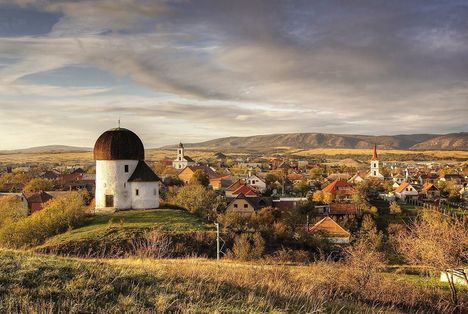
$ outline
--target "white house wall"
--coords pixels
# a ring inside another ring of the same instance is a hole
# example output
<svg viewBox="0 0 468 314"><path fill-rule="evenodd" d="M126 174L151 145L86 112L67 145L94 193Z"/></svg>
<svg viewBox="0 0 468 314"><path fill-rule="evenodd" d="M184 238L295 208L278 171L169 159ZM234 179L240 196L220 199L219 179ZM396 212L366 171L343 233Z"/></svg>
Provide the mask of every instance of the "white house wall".
<svg viewBox="0 0 468 314"><path fill-rule="evenodd" d="M138 163L138 160L96 160L96 193L95 197L96 205L96 209L102 209L106 207L105 199L105 195L113 195L114 201L114 208L117 210L131 209L132 205L131 188L129 183L127 182L134 171ZM129 166L128 172L125 172L125 165Z"/></svg>
<svg viewBox="0 0 468 314"><path fill-rule="evenodd" d="M134 209L142 209L159 208L159 182L131 182L131 207ZM138 189L138 195L135 193Z"/></svg>

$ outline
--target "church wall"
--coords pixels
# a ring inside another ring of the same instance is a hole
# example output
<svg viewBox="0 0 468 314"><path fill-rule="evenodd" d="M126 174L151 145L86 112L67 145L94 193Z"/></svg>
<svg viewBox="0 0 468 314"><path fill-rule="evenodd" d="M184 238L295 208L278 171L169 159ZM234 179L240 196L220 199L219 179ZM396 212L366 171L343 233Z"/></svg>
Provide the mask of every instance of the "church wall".
<svg viewBox="0 0 468 314"><path fill-rule="evenodd" d="M105 195L113 195L114 199L114 208L117 210L130 209L132 205L131 189L130 185L127 181L134 171L138 163L138 160L96 160L96 194L95 198L96 202L96 209L105 208ZM128 165L128 172L125 172L125 165Z"/></svg>
<svg viewBox="0 0 468 314"><path fill-rule="evenodd" d="M142 209L159 208L159 182L131 182L131 207L134 209ZM138 190L138 195L136 195L136 190Z"/></svg>

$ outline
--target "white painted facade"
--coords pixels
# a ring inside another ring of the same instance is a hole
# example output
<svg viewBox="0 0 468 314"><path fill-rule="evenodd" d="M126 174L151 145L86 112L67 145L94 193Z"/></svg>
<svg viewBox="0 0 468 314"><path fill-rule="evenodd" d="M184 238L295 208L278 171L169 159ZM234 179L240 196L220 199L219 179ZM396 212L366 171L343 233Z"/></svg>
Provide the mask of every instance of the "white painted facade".
<svg viewBox="0 0 468 314"><path fill-rule="evenodd" d="M266 191L266 182L262 180L262 179L255 175L251 175L246 179L246 183L251 186L252 186L262 193Z"/></svg>
<svg viewBox="0 0 468 314"><path fill-rule="evenodd" d="M159 182L131 182L132 198L131 196L132 202L132 208L134 209L159 208Z"/></svg>
<svg viewBox="0 0 468 314"><path fill-rule="evenodd" d="M128 182L128 180L135 170L139 160L96 160L96 191L95 196L96 210L104 209L107 211L132 209L138 209L155 208L159 207L159 182Z"/></svg>
<svg viewBox="0 0 468 314"><path fill-rule="evenodd" d="M379 162L377 159L373 160L375 159L371 160L371 163L369 177L375 177L380 179L384 179L384 176L380 173L379 168Z"/></svg>
<svg viewBox="0 0 468 314"><path fill-rule="evenodd" d="M172 164L175 169L180 170L181 170L187 167L187 166L191 166L195 165L195 161L194 163L190 158L186 158L185 153L185 149L181 143L177 149L177 156L175 160L173 160Z"/></svg>

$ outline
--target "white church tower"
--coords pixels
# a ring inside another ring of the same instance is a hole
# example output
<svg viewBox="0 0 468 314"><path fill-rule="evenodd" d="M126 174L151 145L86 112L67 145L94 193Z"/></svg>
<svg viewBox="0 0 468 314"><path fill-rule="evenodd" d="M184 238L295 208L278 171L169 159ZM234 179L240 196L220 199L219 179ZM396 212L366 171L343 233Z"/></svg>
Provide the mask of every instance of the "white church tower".
<svg viewBox="0 0 468 314"><path fill-rule="evenodd" d="M374 145L373 156L371 160L371 163L369 177L375 177L380 179L384 179L384 176L380 173L379 168L379 163L377 155L377 151L376 144Z"/></svg>
<svg viewBox="0 0 468 314"><path fill-rule="evenodd" d="M194 160L188 156L185 155L185 149L182 143L179 143L178 147L177 148L177 155L176 159L172 162L174 168L178 170L182 170L188 166L192 166L196 164Z"/></svg>
<svg viewBox="0 0 468 314"><path fill-rule="evenodd" d="M96 187L95 196L96 210L111 212L117 210L138 209L159 208L159 178L147 164L144 160L144 147L142 142L138 136L133 132L127 129L118 127L104 132L97 140L94 147L94 158L96 161Z"/></svg>

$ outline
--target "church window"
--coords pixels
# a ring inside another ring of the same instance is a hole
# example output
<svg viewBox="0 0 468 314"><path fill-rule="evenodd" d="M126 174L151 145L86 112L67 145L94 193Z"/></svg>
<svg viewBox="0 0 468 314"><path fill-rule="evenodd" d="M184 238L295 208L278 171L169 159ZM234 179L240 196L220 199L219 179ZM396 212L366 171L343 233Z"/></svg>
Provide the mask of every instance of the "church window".
<svg viewBox="0 0 468 314"><path fill-rule="evenodd" d="M139 191L137 188L135 191L135 195L138 196L139 195Z"/></svg>
<svg viewBox="0 0 468 314"><path fill-rule="evenodd" d="M124 185L123 183L124 188L126 188L126 183L124 181Z"/></svg>
<svg viewBox="0 0 468 314"><path fill-rule="evenodd" d="M129 171L129 165L125 165L124 168L125 173L128 173Z"/></svg>
<svg viewBox="0 0 468 314"><path fill-rule="evenodd" d="M238 208L238 204L234 204L234 208Z"/></svg>
<svg viewBox="0 0 468 314"><path fill-rule="evenodd" d="M248 204L244 204L244 208L248 208Z"/></svg>
<svg viewBox="0 0 468 314"><path fill-rule="evenodd" d="M374 177L376 175L376 171L374 171Z"/></svg>

